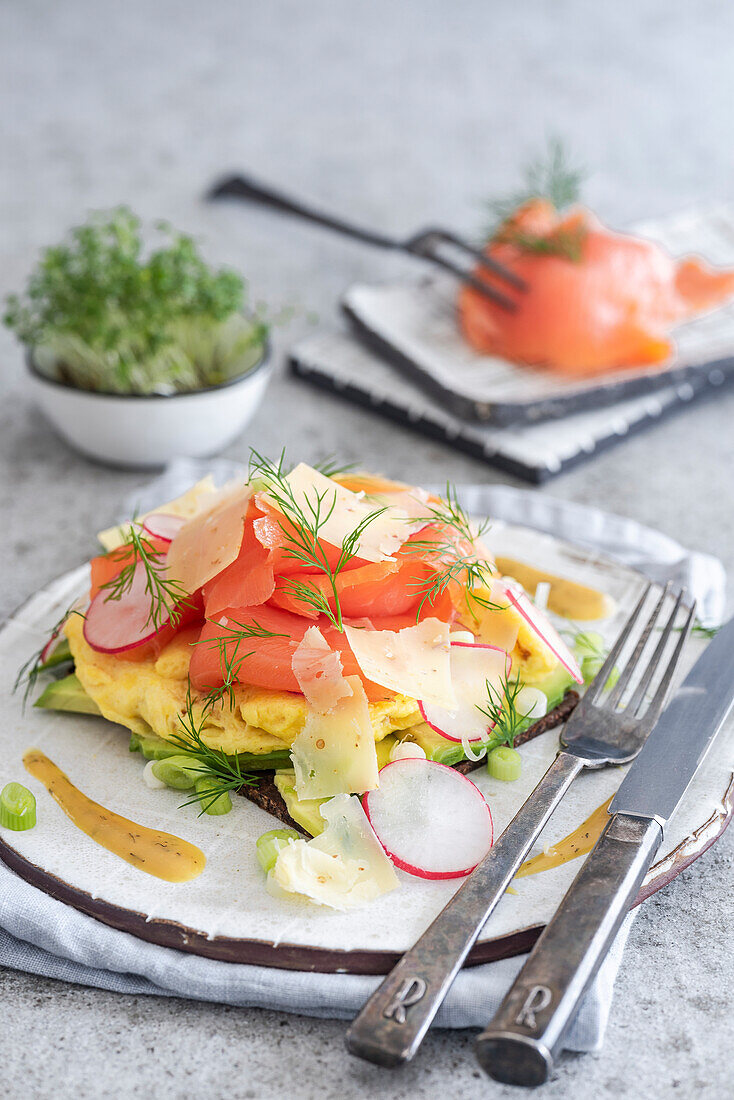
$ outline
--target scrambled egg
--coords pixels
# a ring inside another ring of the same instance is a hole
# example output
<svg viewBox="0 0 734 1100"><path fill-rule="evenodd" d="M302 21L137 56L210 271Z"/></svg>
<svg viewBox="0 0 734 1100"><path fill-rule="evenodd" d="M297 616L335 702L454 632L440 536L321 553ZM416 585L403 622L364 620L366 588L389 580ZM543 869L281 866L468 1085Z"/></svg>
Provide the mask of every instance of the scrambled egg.
<svg viewBox="0 0 734 1100"><path fill-rule="evenodd" d="M152 732L169 741L181 735L180 715L185 711L191 648L186 636L175 638L155 660L135 662L93 651L84 639L82 618L72 615L65 627L79 680L87 694L95 701L105 718L143 736ZM264 753L290 746L305 724L307 709L306 700L298 694L250 686L239 686L235 692L235 704L232 709L227 702L208 714L202 732L204 743L232 755L241 752ZM408 729L422 721L416 701L405 696L397 695L384 701L368 704L376 742L395 731Z"/></svg>

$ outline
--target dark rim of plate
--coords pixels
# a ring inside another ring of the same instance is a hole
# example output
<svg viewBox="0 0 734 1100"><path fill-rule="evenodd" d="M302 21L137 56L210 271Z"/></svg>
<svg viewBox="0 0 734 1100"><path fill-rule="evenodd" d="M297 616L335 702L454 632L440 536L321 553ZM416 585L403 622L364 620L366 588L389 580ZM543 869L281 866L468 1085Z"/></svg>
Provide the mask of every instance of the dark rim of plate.
<svg viewBox="0 0 734 1100"><path fill-rule="evenodd" d="M242 373L215 385L204 387L194 390L179 391L169 394L157 394L123 393L111 391L89 390L73 386L58 379L52 378L39 370L34 361L33 349L28 349L25 354L25 359L28 370L34 377L44 384L91 398L101 397L150 401L154 400L167 401L178 398L189 398L230 388L259 374L268 366L270 360L271 344L267 334L262 340L260 357L252 366Z"/></svg>

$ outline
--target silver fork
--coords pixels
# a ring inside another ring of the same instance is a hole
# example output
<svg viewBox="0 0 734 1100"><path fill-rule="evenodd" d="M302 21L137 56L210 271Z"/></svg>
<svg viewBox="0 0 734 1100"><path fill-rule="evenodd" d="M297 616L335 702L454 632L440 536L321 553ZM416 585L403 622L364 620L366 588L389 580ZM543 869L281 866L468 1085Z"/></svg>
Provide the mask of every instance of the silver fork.
<svg viewBox="0 0 734 1100"><path fill-rule="evenodd" d="M488 281L477 277L473 269L478 265L484 272L497 278L516 291L528 290L527 284L513 271L447 230L436 228L429 228L415 233L407 238L398 238L348 222L344 219L315 209L300 200L284 194L271 186L243 175L231 175L218 180L208 191L206 197L211 200L230 198L258 203L281 212L299 217L376 247L405 252L429 261L450 272L460 280L507 311L515 311L519 302Z"/></svg>
<svg viewBox="0 0 734 1100"><path fill-rule="evenodd" d="M681 589L648 663L640 670L644 649L657 623L670 590L669 584L662 592L613 688L604 692L611 674L633 632L651 590L651 583L645 590L592 684L569 718L560 738L562 747L551 766L495 844L414 946L407 952L367 1002L346 1033L346 1044L351 1053L382 1066L395 1067L412 1059L457 974L487 920L571 783L583 769L630 762L638 753L659 716L693 620L695 604L690 608L679 638L648 703L651 688L685 598ZM640 673L628 699L622 702L636 672Z"/></svg>

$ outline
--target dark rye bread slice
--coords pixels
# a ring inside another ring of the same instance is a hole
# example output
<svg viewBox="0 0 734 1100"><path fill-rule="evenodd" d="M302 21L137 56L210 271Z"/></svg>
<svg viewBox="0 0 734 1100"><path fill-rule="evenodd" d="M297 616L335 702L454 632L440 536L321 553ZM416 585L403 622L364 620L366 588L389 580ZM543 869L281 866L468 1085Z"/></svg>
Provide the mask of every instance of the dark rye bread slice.
<svg viewBox="0 0 734 1100"><path fill-rule="evenodd" d="M240 788L239 793L279 820L285 825L303 834L308 835L288 814L285 802L275 785L272 772L263 772L256 785ZM579 701L579 693L571 689L556 707L516 737L515 744L523 744L565 722ZM465 761L455 766L457 771L466 774L483 765L484 761Z"/></svg>

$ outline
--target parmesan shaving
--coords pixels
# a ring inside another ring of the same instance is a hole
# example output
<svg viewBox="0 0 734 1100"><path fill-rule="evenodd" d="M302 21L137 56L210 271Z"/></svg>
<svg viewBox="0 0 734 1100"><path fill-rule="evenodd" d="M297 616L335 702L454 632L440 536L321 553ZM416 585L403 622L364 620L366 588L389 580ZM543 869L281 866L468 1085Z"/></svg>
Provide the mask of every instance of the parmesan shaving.
<svg viewBox="0 0 734 1100"><path fill-rule="evenodd" d="M160 505L138 518L142 520L154 513L164 513L185 518L192 518L209 504L216 491L212 475L208 475L176 499ZM104 530L98 533L97 539L108 553L122 545L129 540L130 523L128 522Z"/></svg>
<svg viewBox="0 0 734 1100"><path fill-rule="evenodd" d="M321 814L327 824L323 832L311 841L299 840L291 841L279 851L275 864L268 876L268 888L271 893L301 895L320 905L343 911L359 907L396 888L399 882L393 866L376 837L357 797L341 794L331 799L321 807Z"/></svg>
<svg viewBox="0 0 734 1100"><path fill-rule="evenodd" d="M352 688L344 677L340 655L331 648L319 629L315 626L308 629L292 655L292 668L300 689L311 706L321 713L330 713L340 700L352 694Z"/></svg>
<svg viewBox="0 0 734 1100"><path fill-rule="evenodd" d="M351 695L340 699L327 715L310 710L303 728L292 744L292 759L296 778L295 787L299 799L323 798L341 794L361 793L378 787L378 767L374 736L367 698L360 677L352 676L345 679Z"/></svg>
<svg viewBox="0 0 734 1100"><path fill-rule="evenodd" d="M354 493L305 464L299 464L286 478L297 507L311 520L320 499L322 516L326 517L319 528L319 539L339 547L352 532L379 509L365 502L363 493ZM366 561L377 562L391 559L412 533L405 510L390 506L373 518L366 526L355 549L355 554ZM267 492L268 502L277 509L281 510L277 500Z"/></svg>
<svg viewBox="0 0 734 1100"><path fill-rule="evenodd" d="M167 557L168 574L178 581L187 593L193 593L231 564L237 558L242 541L245 518L251 493L250 487L239 485L222 489L206 509L190 519L176 536L170 546Z"/></svg>
<svg viewBox="0 0 734 1100"><path fill-rule="evenodd" d="M429 618L416 625L396 631L356 629L345 625L345 634L356 659L366 678L400 694L452 710L456 708L457 702L452 684L450 658L449 625L434 618Z"/></svg>

